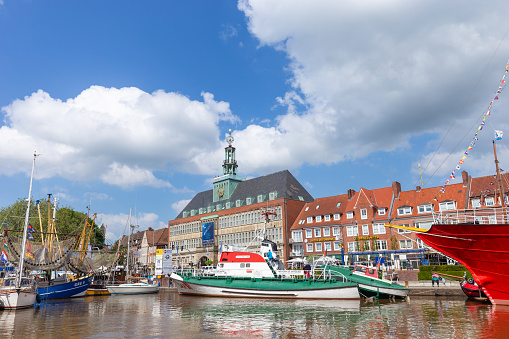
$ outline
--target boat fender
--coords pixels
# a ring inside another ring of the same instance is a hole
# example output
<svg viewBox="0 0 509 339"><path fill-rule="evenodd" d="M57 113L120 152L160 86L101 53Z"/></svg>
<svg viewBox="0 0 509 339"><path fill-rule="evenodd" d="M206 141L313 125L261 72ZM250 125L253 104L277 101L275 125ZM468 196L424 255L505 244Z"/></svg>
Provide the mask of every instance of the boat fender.
<svg viewBox="0 0 509 339"><path fill-rule="evenodd" d="M39 293L36 294L36 299L37 303L41 303L41 297Z"/></svg>
<svg viewBox="0 0 509 339"><path fill-rule="evenodd" d="M252 276L251 281L255 282L257 280L255 279L257 278L253 277Z"/></svg>
<svg viewBox="0 0 509 339"><path fill-rule="evenodd" d="M474 284L474 279L472 278L468 278L467 281L467 283L472 284Z"/></svg>
<svg viewBox="0 0 509 339"><path fill-rule="evenodd" d="M297 278L293 278L293 282L296 283L298 282L298 279Z"/></svg>
<svg viewBox="0 0 509 339"><path fill-rule="evenodd" d="M202 277L200 276L196 277L199 279L197 280L201 280Z"/></svg>

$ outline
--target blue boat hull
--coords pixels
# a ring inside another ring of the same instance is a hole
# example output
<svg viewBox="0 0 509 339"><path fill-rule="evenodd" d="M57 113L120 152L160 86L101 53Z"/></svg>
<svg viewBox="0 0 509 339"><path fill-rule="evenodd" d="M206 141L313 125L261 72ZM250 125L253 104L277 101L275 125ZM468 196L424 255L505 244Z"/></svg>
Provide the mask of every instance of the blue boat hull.
<svg viewBox="0 0 509 339"><path fill-rule="evenodd" d="M72 282L65 282L54 285L47 286L38 288L37 290L42 300L63 298L80 297L85 295L85 293L92 281L92 276L84 277Z"/></svg>

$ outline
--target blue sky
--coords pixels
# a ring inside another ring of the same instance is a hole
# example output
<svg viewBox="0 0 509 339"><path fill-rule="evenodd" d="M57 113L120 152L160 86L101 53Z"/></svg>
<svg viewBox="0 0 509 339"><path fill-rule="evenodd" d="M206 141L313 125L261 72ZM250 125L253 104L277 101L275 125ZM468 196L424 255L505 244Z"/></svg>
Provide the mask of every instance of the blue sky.
<svg viewBox="0 0 509 339"><path fill-rule="evenodd" d="M424 187L441 186L462 157L498 87L509 56L508 24L503 11L505 1L472 3L467 7L460 1L312 1L283 0L279 1L56 1L0 0L0 206L6 206L27 195L33 150L42 155L37 158L33 197L40 198L51 192L59 198L59 204L84 211L89 204L108 227L108 240L113 241L122 234L131 207L140 229L165 227L197 192L210 189L213 176L220 174L228 128L233 130L240 175L250 178L286 169L290 170L315 198L347 193L347 189L380 188L398 180L406 191L420 184L418 163L423 171ZM494 173L491 143L494 129L507 130L507 99L502 91L475 147L462 167L475 177ZM503 168L509 152L502 141L497 152Z"/></svg>

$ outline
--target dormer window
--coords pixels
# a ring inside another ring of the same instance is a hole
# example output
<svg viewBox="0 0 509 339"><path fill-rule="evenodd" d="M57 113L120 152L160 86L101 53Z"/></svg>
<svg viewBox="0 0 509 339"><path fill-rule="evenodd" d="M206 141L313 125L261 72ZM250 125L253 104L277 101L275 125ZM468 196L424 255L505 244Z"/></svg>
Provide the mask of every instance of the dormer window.
<svg viewBox="0 0 509 339"><path fill-rule="evenodd" d="M480 199L472 199L472 208L479 208L481 206L480 201Z"/></svg>
<svg viewBox="0 0 509 339"><path fill-rule="evenodd" d="M348 211L346 214L346 218L349 219L353 219L354 215L354 212L352 211Z"/></svg>
<svg viewBox="0 0 509 339"><path fill-rule="evenodd" d="M316 222L321 222L321 216L316 216L315 219Z"/></svg>
<svg viewBox="0 0 509 339"><path fill-rule="evenodd" d="M237 201L236 199L236 207L240 207L242 204L242 200L238 199Z"/></svg>
<svg viewBox="0 0 509 339"><path fill-rule="evenodd" d="M456 203L453 201L444 201L439 204L439 210L442 211L455 210L456 208Z"/></svg>
<svg viewBox="0 0 509 339"><path fill-rule="evenodd" d="M431 213L432 211L432 205L430 204L423 204L418 206L418 213Z"/></svg>
<svg viewBox="0 0 509 339"><path fill-rule="evenodd" d="M251 197L247 197L246 200L246 205L248 205L252 204L253 200L253 198Z"/></svg>
<svg viewBox="0 0 509 339"><path fill-rule="evenodd" d="M330 221L330 215L328 214L326 215L324 215L324 221Z"/></svg>
<svg viewBox="0 0 509 339"><path fill-rule="evenodd" d="M258 195L257 198L257 202L259 203L264 201L265 197L264 195Z"/></svg>
<svg viewBox="0 0 509 339"><path fill-rule="evenodd" d="M361 215L361 219L367 219L367 209L361 209L360 211Z"/></svg>
<svg viewBox="0 0 509 339"><path fill-rule="evenodd" d="M308 217L307 218L307 223L312 223L313 222L313 218L314 217L310 216Z"/></svg>
<svg viewBox="0 0 509 339"><path fill-rule="evenodd" d="M386 215L386 209L384 208L378 208L378 215Z"/></svg>
<svg viewBox="0 0 509 339"><path fill-rule="evenodd" d="M269 200L275 200L277 196L277 192L270 192L269 195Z"/></svg>
<svg viewBox="0 0 509 339"><path fill-rule="evenodd" d="M409 206L403 206L399 208L398 207L397 213L398 211L398 215L408 215L412 214L412 208Z"/></svg>
<svg viewBox="0 0 509 339"><path fill-rule="evenodd" d="M494 198L492 197L486 197L485 202L486 206L493 206L495 205L494 200Z"/></svg>
<svg viewBox="0 0 509 339"><path fill-rule="evenodd" d="M334 220L340 220L340 214L339 213L335 213L334 216Z"/></svg>

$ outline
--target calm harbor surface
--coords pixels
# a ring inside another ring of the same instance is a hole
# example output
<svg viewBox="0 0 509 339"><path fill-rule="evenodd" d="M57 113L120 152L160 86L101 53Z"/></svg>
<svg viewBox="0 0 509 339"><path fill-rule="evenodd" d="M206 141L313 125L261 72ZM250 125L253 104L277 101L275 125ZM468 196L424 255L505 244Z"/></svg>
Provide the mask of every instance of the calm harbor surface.
<svg viewBox="0 0 509 339"><path fill-rule="evenodd" d="M232 337L289 338L316 337L325 338L500 338L509 336L509 307L489 305L468 301L463 297L413 297L408 301L382 302L346 301L264 300L230 299L181 296L176 293L161 292L157 294L146 295L89 297L42 302L40 308L14 311L0 311L0 337L13 338L32 338L44 336L48 338L111 338L129 337L134 338L209 338Z"/></svg>

